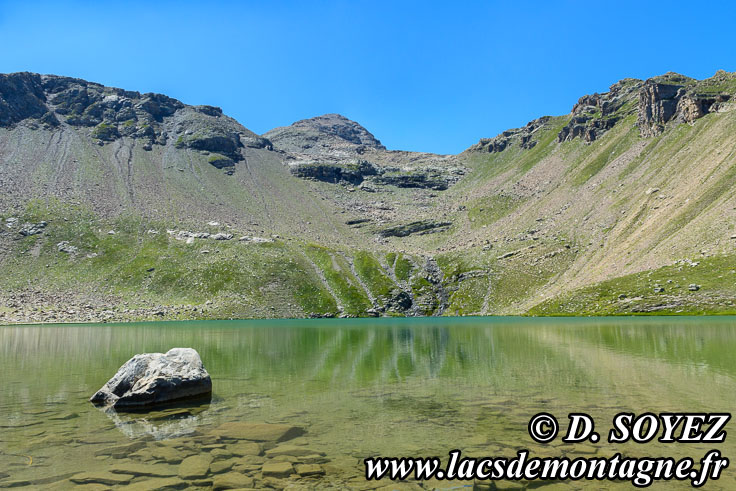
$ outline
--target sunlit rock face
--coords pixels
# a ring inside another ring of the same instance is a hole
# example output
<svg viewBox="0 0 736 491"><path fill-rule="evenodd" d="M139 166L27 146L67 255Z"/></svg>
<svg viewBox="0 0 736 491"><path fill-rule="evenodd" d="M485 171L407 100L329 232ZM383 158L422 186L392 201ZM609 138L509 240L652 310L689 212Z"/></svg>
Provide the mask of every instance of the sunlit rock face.
<svg viewBox="0 0 736 491"><path fill-rule="evenodd" d="M140 410L182 400L211 396L212 386L211 379L196 350L189 348L174 348L165 353L150 353L136 355L124 364L108 382L90 398L90 402L101 405L106 405L118 410Z"/></svg>

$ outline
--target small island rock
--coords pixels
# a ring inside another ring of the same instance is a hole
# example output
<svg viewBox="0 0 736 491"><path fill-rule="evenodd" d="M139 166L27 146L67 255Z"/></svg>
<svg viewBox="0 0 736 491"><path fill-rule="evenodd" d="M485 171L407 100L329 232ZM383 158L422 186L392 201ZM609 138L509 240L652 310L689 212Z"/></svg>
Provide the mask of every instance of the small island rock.
<svg viewBox="0 0 736 491"><path fill-rule="evenodd" d="M174 348L165 353L153 353L139 354L128 360L106 384L89 399L92 403L111 406L115 409L142 409L184 399L204 397L211 394L212 385L210 376L204 367L197 351L190 348Z"/></svg>

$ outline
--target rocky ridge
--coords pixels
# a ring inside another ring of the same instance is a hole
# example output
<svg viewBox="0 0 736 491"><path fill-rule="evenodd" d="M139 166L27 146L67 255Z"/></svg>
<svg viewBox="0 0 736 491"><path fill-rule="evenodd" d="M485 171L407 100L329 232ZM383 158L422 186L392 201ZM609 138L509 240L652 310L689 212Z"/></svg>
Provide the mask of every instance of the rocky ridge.
<svg viewBox="0 0 736 491"><path fill-rule="evenodd" d="M578 138L587 143L595 141L629 115L636 114L641 136L647 138L661 134L668 123L690 123L712 112L724 112L732 109L733 90L736 86L736 74L721 70L711 78L700 81L672 72L643 81L638 79L628 78L611 85L608 92L582 96L572 108L569 122L557 134L557 142L568 142ZM524 150L532 149L538 143L534 138L535 133L552 119L546 116L529 122L525 127L507 130L493 138L483 139L466 150L470 152L500 152L514 145Z"/></svg>
<svg viewBox="0 0 736 491"><path fill-rule="evenodd" d="M256 148L270 147L270 142L248 130L231 118L224 116L221 109L213 106L188 106L177 100L161 94L128 91L74 78L30 73L0 74L0 127L11 127L22 123L33 129L40 126L50 129L65 125L87 133L91 139L102 145L126 138L138 141L144 150L152 150L154 145L166 145L170 139L178 148L195 150L211 156L209 162L217 168L229 167L244 159L242 148L246 146Z"/></svg>
<svg viewBox="0 0 736 491"><path fill-rule="evenodd" d="M537 144L537 140L534 139L535 133L547 123L551 119L548 115L531 121L523 128L517 128L506 130L495 137L491 138L483 138L476 144L470 147L467 151L486 152L492 153L501 152L510 146L515 144L524 149L531 149Z"/></svg>

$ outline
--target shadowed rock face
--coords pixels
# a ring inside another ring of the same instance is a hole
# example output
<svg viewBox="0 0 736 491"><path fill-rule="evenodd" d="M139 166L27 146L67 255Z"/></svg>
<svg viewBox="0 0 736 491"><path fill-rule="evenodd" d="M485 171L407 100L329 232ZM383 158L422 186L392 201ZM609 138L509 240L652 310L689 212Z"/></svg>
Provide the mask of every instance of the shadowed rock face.
<svg viewBox="0 0 736 491"><path fill-rule="evenodd" d="M90 402L101 405L108 405L117 410L138 410L186 399L205 397L211 394L212 388L211 380L197 352L190 348L174 348L165 353L152 353L136 355L123 365L113 377L96 393L90 398Z"/></svg>
<svg viewBox="0 0 736 491"><path fill-rule="evenodd" d="M18 73L9 75L0 75L0 126L6 126L17 123L27 118L43 118L49 111L45 103L46 98L40 76L28 73Z"/></svg>
<svg viewBox="0 0 736 491"><path fill-rule="evenodd" d="M363 160L359 160L355 162L329 163L304 163L291 166L291 173L298 177L326 182L335 183L342 181L353 184L360 184L366 176L374 176L384 171L371 163Z"/></svg>

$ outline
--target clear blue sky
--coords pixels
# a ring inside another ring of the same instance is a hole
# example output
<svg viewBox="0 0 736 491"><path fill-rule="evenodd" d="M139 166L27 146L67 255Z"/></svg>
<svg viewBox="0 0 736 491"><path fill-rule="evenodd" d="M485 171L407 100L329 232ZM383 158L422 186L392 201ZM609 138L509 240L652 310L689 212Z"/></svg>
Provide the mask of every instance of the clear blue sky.
<svg viewBox="0 0 736 491"><path fill-rule="evenodd" d="M0 0L0 72L28 71L69 75L141 92L161 92L191 104L215 104L257 133L323 113L338 112L363 124L390 148L455 154L479 140L546 114L566 114L580 95L602 91L622 77L646 78L672 70L703 79L720 68L736 72L735 2L595 2L585 1L467 2L337 1L189 2L185 1L105 2L8 2Z"/></svg>

